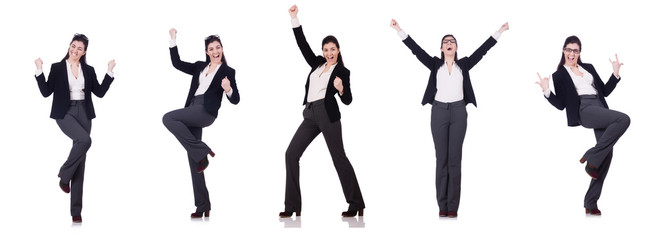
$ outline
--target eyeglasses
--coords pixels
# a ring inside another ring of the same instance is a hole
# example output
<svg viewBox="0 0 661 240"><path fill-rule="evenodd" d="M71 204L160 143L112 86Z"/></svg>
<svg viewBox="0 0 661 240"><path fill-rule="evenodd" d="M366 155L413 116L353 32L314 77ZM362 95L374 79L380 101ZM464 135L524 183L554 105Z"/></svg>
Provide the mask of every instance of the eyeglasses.
<svg viewBox="0 0 661 240"><path fill-rule="evenodd" d="M446 39L448 40L443 40L442 42L443 44L452 43L456 43L456 40L454 39Z"/></svg>
<svg viewBox="0 0 661 240"><path fill-rule="evenodd" d="M569 53L573 52L575 54L580 54L580 49L579 49L563 48L563 49L565 53Z"/></svg>

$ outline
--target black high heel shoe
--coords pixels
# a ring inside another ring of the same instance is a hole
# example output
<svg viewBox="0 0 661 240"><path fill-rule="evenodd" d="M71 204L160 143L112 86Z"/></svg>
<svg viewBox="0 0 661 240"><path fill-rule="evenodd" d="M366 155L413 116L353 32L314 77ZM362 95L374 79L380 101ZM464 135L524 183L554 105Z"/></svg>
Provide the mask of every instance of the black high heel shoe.
<svg viewBox="0 0 661 240"><path fill-rule="evenodd" d="M203 212L195 212L191 214L191 218L202 218L203 216L205 217L209 217L210 215L210 210Z"/></svg>
<svg viewBox="0 0 661 240"><path fill-rule="evenodd" d="M297 217L301 216L301 212L300 211L296 212L292 211L293 212L289 212L285 211L286 212L280 212L279 215L280 218L288 218L292 217L295 212L296 214Z"/></svg>
<svg viewBox="0 0 661 240"><path fill-rule="evenodd" d="M68 193L66 194L70 193L70 187L68 183L65 183L59 182L59 186L63 192Z"/></svg>
<svg viewBox="0 0 661 240"><path fill-rule="evenodd" d="M597 180L599 178L598 169L593 166L593 165L588 163L585 168L586 173L594 180Z"/></svg>
<svg viewBox="0 0 661 240"><path fill-rule="evenodd" d="M359 209L361 210L354 210L352 211L350 210L342 212L342 217L355 217L356 215L361 216L363 216L364 212L364 209Z"/></svg>
<svg viewBox="0 0 661 240"><path fill-rule="evenodd" d="M601 215L601 211L600 210L595 208L596 209L590 209L586 208L585 210L586 214L593 215Z"/></svg>
<svg viewBox="0 0 661 240"><path fill-rule="evenodd" d="M208 157L206 155L198 164L196 170L197 173L201 173L208 167L209 163ZM212 151L210 151L209 154L211 157L215 157L215 153Z"/></svg>

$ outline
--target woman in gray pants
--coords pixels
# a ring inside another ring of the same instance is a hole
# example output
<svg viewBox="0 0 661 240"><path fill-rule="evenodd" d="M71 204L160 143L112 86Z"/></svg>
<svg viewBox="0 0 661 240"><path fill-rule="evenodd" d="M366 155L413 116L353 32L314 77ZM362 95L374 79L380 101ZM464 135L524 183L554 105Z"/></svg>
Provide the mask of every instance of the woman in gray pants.
<svg viewBox="0 0 661 240"><path fill-rule="evenodd" d="M193 183L196 211L191 214L191 218L209 217L210 207L209 194L207 189L203 172L209 164L207 155L215 156L214 152L201 140L203 128L211 125L217 118L223 95L226 95L231 104L237 104L240 99L235 79L235 70L227 65L223 52L223 47L221 41L217 35L211 35L205 39L206 62L198 61L194 63L190 63L180 60L176 43L176 31L173 27L170 31L170 55L173 66L177 69L192 76L190 89L184 108L169 112L163 116L163 123L166 127L186 149Z"/></svg>
<svg viewBox="0 0 661 240"><path fill-rule="evenodd" d="M619 70L622 65L615 54L616 61L611 61L613 73L605 85L591 64L583 63L580 58L582 47L579 37L571 36L566 39L563 48L563 54L556 71L553 75L555 94L549 90L549 78L538 75L540 81L536 83L541 87L547 100L559 110L566 109L568 125L573 127L580 125L594 130L597 142L595 146L586 151L580 159L580 163L587 162L585 170L592 179L584 200L585 214L602 215L597 206L597 201L600 196L604 180L609 169L612 157L613 146L624 133L630 124L630 118L626 114L609 109L605 99L614 89L620 80Z"/></svg>
<svg viewBox="0 0 661 240"><path fill-rule="evenodd" d="M457 51L458 47L455 37L449 33L442 38L441 57L432 57L424 50L406 33L402 30L397 21L393 19L390 26L396 30L402 41L412 52L421 63L431 71L426 90L423 97L422 105L431 104L431 128L436 154L436 187L437 203L439 207L439 217L457 217L460 200L461 184L461 169L463 144L467 128L467 116L466 106L470 103L477 107L475 94L473 90L469 72L496 43L501 34L509 28L509 24L505 23L476 50L470 56L459 59Z"/></svg>
<svg viewBox="0 0 661 240"><path fill-rule="evenodd" d="M81 217L83 186L86 154L91 145L90 133L91 129L91 121L95 116L91 95L93 93L99 97L104 97L114 79L112 70L115 66L115 60L108 62L108 71L100 85L98 81L94 68L86 64L86 53L89 41L84 34L75 34L69 45L69 49L66 55L60 62L52 64L47 82L42 69L43 62L40 58L34 61L37 69L35 75L38 86L43 96L47 97L53 94L53 102L50 117L54 119L62 131L73 140L73 146L67 159L60 169L58 174L60 188L66 193L71 193L71 214L73 222L83 222Z"/></svg>

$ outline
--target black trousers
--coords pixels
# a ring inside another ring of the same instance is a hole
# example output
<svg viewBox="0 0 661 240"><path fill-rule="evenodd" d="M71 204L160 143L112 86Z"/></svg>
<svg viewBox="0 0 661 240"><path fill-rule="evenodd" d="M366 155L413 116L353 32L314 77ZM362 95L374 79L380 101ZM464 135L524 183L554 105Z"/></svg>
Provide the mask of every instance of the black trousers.
<svg viewBox="0 0 661 240"><path fill-rule="evenodd" d="M461 168L463 144L467 128L467 113L464 100L450 103L445 103L436 101L432 104L431 125L432 135L434 142L436 157L436 193L438 206L440 211L458 211L460 201L461 183Z"/></svg>
<svg viewBox="0 0 661 240"><path fill-rule="evenodd" d="M596 96L592 95L582 95L580 99L580 122L582 126L593 129L597 143L585 153L583 157L587 160L588 163L598 168L599 179L591 179L589 187L584 199L584 207L590 209L598 209L597 202L600 197L605 179L609 170L613 155L613 148L619 139L626 131L630 124L630 119L628 115L617 111L605 108Z"/></svg>
<svg viewBox="0 0 661 240"><path fill-rule="evenodd" d="M70 183L71 195L70 211L72 216L81 216L82 207L83 189L86 155L87 152L91 146L91 140L90 135L92 124L90 119L88 119L83 100L70 101L72 102L65 116L61 119L56 119L56 122L60 128L68 137L72 139L73 143L70 153L67 159L60 169L59 174L61 183Z"/></svg>
<svg viewBox="0 0 661 240"><path fill-rule="evenodd" d="M192 102L188 107L169 112L163 116L163 122L166 127L179 141L186 150L188 154L188 159L191 175L194 193L194 199L196 208L196 212L204 212L210 210L210 203L209 194L205 180L204 173L196 173L197 164L212 150L202 141L202 129L210 125L215 121L215 117L206 112L203 106L204 100L203 95L195 97Z"/></svg>
<svg viewBox="0 0 661 240"><path fill-rule="evenodd" d="M322 99L311 103L307 104L303 112L304 119L292 139L286 152L286 182L285 205L285 211L292 212L301 212L301 194L299 178L299 162L302 155L311 142L322 132L325 140L333 161L334 165L339 177L346 201L349 205L348 210L353 211L365 208L364 202L354 170L345 153L343 145L341 123L339 120L331 124Z"/></svg>

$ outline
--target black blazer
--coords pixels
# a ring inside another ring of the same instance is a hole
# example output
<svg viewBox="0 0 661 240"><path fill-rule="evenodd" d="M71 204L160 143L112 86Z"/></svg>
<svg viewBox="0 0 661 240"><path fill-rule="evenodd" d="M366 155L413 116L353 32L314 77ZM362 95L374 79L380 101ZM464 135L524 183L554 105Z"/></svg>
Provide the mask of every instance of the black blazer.
<svg viewBox="0 0 661 240"><path fill-rule="evenodd" d="M437 85L436 87L438 69L444 64L439 57L432 57L425 52L409 35L403 42L413 53L431 72L426 90L423 97L422 105L433 103L435 95L437 91ZM482 58L497 42L493 37L489 37L471 56L462 58L455 62L462 71L463 81L463 88L464 100L466 104L472 103L477 107L475 96L470 79L469 72Z"/></svg>
<svg viewBox="0 0 661 240"><path fill-rule="evenodd" d="M546 99L554 106L560 110L567 108L566 112L567 116L568 126L576 126L580 125L579 106L580 108L580 99L575 86L568 72L565 67L561 67L560 69L552 74L553 81L554 85L555 93L551 92L550 96ZM597 91L598 98L601 101L605 108L609 108L604 98L607 96L613 91L620 79L618 79L612 74L605 85L597 73L594 67L591 64L583 63L579 65L582 67L594 77L593 85Z"/></svg>
<svg viewBox="0 0 661 240"><path fill-rule="evenodd" d="M218 111L221 105L222 97L224 95L224 91L221 86L222 79L227 77L233 90L232 96L227 98L233 104L237 104L240 100L239 90L238 90L235 79L235 70L227 65L226 63L223 63L217 71L208 89L204 94L204 104L203 104L205 111L215 117L218 117ZM199 85L199 75L209 63L200 61L194 63L190 63L180 60L177 46L170 48L170 54L172 63L175 68L185 73L192 75L190 90L184 107L188 107L190 104Z"/></svg>
<svg viewBox="0 0 661 240"><path fill-rule="evenodd" d="M339 77L342 81L344 93L340 97L341 101L346 105L349 105L352 101L352 96L350 86L350 71L341 64L337 64L332 72L328 83L324 100L324 104L331 123L340 120L341 117L338 104L334 96L338 91L333 84L335 77ZM299 48L306 61L310 65L311 70L308 76L305 87L305 95L303 105L307 104L307 99L310 79L310 75L321 65L326 62L326 59L322 56L315 55L308 43L305 37L301 26L293 29L294 33Z"/></svg>
<svg viewBox="0 0 661 240"><path fill-rule="evenodd" d="M66 114L70 105L70 90L68 80L67 66L66 60L52 64L47 82L43 73L35 77L42 96L47 97L53 94L53 100L50 117L54 119L62 119ZM93 67L83 63L81 63L84 80L85 109L87 114L88 119L92 119L96 117L93 105L91 94L92 93L101 98L105 95L114 79L106 74L101 84L98 83L97 77Z"/></svg>

